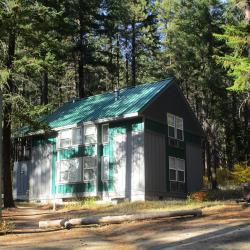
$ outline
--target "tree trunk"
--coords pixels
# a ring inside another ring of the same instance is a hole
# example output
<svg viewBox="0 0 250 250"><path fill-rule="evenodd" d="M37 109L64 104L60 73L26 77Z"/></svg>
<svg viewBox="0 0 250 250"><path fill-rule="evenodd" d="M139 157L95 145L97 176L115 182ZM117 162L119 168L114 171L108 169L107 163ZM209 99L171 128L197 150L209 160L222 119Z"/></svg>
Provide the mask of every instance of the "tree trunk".
<svg viewBox="0 0 250 250"><path fill-rule="evenodd" d="M46 69L45 68L44 75L43 87L42 92L42 104L44 105L48 104L49 100L48 102L48 80L49 82L48 77L48 70Z"/></svg>
<svg viewBox="0 0 250 250"><path fill-rule="evenodd" d="M210 146L208 140L206 140L205 143L205 171L209 181L211 182L211 175L212 177L211 170L211 157Z"/></svg>
<svg viewBox="0 0 250 250"><path fill-rule="evenodd" d="M133 19L132 24L132 62L131 66L132 76L132 86L135 86L136 84L136 38L135 23L135 19Z"/></svg>
<svg viewBox="0 0 250 250"><path fill-rule="evenodd" d="M117 75L116 73L117 77L117 85L119 88L120 84L120 45L119 34L117 34L117 53L116 57L117 71Z"/></svg>
<svg viewBox="0 0 250 250"><path fill-rule="evenodd" d="M12 151L11 136L11 123L12 105L10 102L6 102L8 103L5 103L4 113L3 132L3 168L4 190L4 207L6 208L15 206L13 199L12 190L12 177L11 173L12 169L11 153ZM9 33L8 52L8 59L6 64L7 68L11 71L13 64L15 52L16 40L16 36L14 32ZM7 80L8 87L9 89L9 93L13 93L15 90L12 77L11 73L9 77Z"/></svg>
<svg viewBox="0 0 250 250"><path fill-rule="evenodd" d="M126 80L125 80L126 82L126 86L130 85L129 84L129 61L128 46L128 38L126 35L125 42L126 52L125 56L125 60L126 76L125 75Z"/></svg>
<svg viewBox="0 0 250 250"><path fill-rule="evenodd" d="M46 221L39 221L39 228L47 229L49 228L64 227L68 229L70 229L72 226L79 225L104 224L121 223L127 221L143 220L152 219L171 217L188 216L202 216L202 210L200 209L191 209L189 210L170 211L154 212L147 212L136 214L125 215L103 216L96 216L80 218L70 219L65 219Z"/></svg>
<svg viewBox="0 0 250 250"><path fill-rule="evenodd" d="M114 76L114 71L113 66L114 68L113 57L113 42L111 34L109 38L109 44L110 42L109 47L109 72L110 76L109 76L111 83L111 87L113 90L115 86L114 79L115 79Z"/></svg>
<svg viewBox="0 0 250 250"><path fill-rule="evenodd" d="M2 140L2 124L3 118L2 113L3 115L3 108L2 110L3 105L1 104L3 104L2 99L2 88L0 88L0 223L2 219L2 203L3 205L2 201L3 185L2 171L3 167L1 166L3 166L2 161L3 154L2 153L2 145L3 147Z"/></svg>
<svg viewBox="0 0 250 250"><path fill-rule="evenodd" d="M244 139L245 157L245 161L249 163L250 163L250 132L250 127L249 120L250 114L249 107L249 103L247 103L244 108Z"/></svg>
<svg viewBox="0 0 250 250"><path fill-rule="evenodd" d="M245 127L246 145L246 159L249 164L250 162L250 154L249 156L250 148L250 116L250 100L248 99L247 103L246 104L244 118L245 116ZM247 38L248 48L248 57L250 60L250 0L246 0L246 19L248 23L248 34ZM249 91L249 97L250 99L250 88Z"/></svg>
<svg viewBox="0 0 250 250"><path fill-rule="evenodd" d="M250 0L246 0L246 8L245 15L246 19L250 24Z"/></svg>
<svg viewBox="0 0 250 250"><path fill-rule="evenodd" d="M230 126L232 124L228 123L226 124L225 125L225 142L226 150L226 154L225 159L226 157L226 162L228 169L232 170L233 166L234 158L233 149L233 145L232 130Z"/></svg>
<svg viewBox="0 0 250 250"><path fill-rule="evenodd" d="M80 98L84 98L86 96L85 89L84 69L85 63L85 56L84 49L85 51L84 38L84 33L85 35L84 28L84 20L81 8L83 8L83 6L81 6L81 1L79 1L79 17L80 29L79 34L80 38L79 43L80 41L79 47L80 45L79 52L78 71L78 81L79 79L78 88L78 94Z"/></svg>
<svg viewBox="0 0 250 250"><path fill-rule="evenodd" d="M11 173L12 167L11 154L12 150L11 137L11 115L12 109L11 104L5 104L4 114L3 133L3 146L4 144L3 151L3 169L4 189L4 206L5 208L14 207L15 205L13 200L12 189L12 177Z"/></svg>

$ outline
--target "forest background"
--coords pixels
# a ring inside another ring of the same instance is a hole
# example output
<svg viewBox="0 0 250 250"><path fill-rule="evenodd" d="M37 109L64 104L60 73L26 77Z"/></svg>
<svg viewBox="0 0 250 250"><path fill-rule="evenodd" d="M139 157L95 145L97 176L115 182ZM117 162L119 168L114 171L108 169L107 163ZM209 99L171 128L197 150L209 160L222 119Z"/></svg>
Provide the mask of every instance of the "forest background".
<svg viewBox="0 0 250 250"><path fill-rule="evenodd" d="M12 195L11 174L13 162L13 153L12 136L18 127L28 124L37 129L40 125L37 118L70 100L108 91L113 91L115 87L124 87L158 80L171 76L175 76L183 92L203 127L206 137L204 141L206 174L212 188L217 188L216 169L233 170L235 164L242 162L247 166L250 160L250 102L249 98L250 82L250 23L250 2L237 0L222 1L218 0L102 0L0 0L0 84L3 97L3 157L4 203L5 207L14 206Z"/></svg>

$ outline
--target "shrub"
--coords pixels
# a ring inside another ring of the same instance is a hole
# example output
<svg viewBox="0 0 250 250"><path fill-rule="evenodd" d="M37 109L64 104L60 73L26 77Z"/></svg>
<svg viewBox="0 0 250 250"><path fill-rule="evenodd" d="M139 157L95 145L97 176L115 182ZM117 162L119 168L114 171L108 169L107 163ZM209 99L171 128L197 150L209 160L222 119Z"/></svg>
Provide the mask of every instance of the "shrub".
<svg viewBox="0 0 250 250"><path fill-rule="evenodd" d="M234 200L242 198L242 191L238 189L239 190L221 190L217 189L219 190L211 190L207 192L205 199L208 201L228 200Z"/></svg>
<svg viewBox="0 0 250 250"><path fill-rule="evenodd" d="M219 186L223 187L238 186L242 184L243 183L250 182L250 165L249 167L246 163L242 162L242 163L235 164L233 170L231 170L231 171L225 168L221 168L217 169L216 174L217 182Z"/></svg>
<svg viewBox="0 0 250 250"><path fill-rule="evenodd" d="M231 174L232 174L232 177L235 183L239 185L243 183L250 182L250 166L246 165L248 164L240 163L235 165L233 170Z"/></svg>
<svg viewBox="0 0 250 250"><path fill-rule="evenodd" d="M204 201L206 197L206 193L201 191L199 192L194 192L190 194L189 199L193 201Z"/></svg>

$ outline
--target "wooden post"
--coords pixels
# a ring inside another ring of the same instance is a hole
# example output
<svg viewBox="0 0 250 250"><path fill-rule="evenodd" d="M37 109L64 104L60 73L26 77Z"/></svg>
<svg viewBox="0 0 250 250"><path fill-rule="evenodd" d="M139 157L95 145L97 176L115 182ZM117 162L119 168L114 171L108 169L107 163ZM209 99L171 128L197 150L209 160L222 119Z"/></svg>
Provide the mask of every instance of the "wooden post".
<svg viewBox="0 0 250 250"><path fill-rule="evenodd" d="M2 192L3 194L2 189L3 186L2 179L3 181L2 176L2 168L3 170L2 165L2 116L3 118L2 111L3 113L2 104L2 92L0 88L0 222L2 219L2 203L3 205L2 198Z"/></svg>
<svg viewBox="0 0 250 250"><path fill-rule="evenodd" d="M57 183L55 180L55 189L53 201L53 212L56 212L56 204L57 190Z"/></svg>

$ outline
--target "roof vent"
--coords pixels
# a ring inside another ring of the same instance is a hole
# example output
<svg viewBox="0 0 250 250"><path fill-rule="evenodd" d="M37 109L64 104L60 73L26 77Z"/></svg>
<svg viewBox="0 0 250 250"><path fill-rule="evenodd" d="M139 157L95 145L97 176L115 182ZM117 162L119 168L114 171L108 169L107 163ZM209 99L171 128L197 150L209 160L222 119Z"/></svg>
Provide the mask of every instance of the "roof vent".
<svg viewBox="0 0 250 250"><path fill-rule="evenodd" d="M116 101L120 99L120 91L118 87L116 86L114 90L115 100Z"/></svg>
<svg viewBox="0 0 250 250"><path fill-rule="evenodd" d="M79 99L81 98L73 98L70 102L74 103L81 100Z"/></svg>

